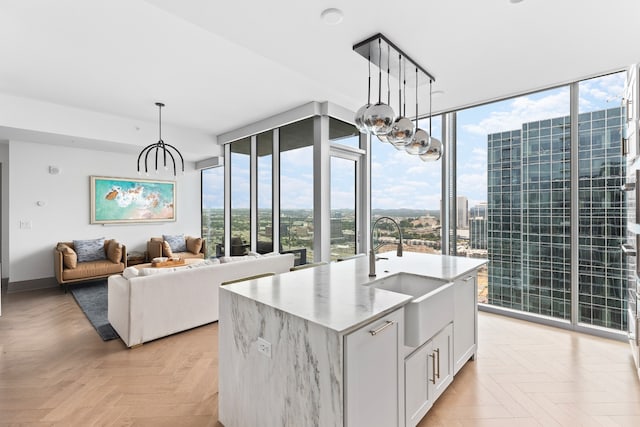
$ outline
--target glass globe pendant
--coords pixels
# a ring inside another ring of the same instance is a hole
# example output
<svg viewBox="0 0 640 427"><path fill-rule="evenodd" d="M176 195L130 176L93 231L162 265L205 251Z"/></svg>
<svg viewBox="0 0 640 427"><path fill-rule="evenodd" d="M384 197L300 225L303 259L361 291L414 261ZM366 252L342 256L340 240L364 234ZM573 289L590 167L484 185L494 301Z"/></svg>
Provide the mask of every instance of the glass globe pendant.
<svg viewBox="0 0 640 427"><path fill-rule="evenodd" d="M415 155L421 155L427 152L429 145L429 141L430 137L428 132L424 130L418 128L415 132L413 137L409 144L405 145L405 150L408 154Z"/></svg>
<svg viewBox="0 0 640 427"><path fill-rule="evenodd" d="M372 105L369 102L358 109L355 115L354 120L355 125L358 130L362 133L366 133L369 131L368 130L364 123L364 115L365 111Z"/></svg>
<svg viewBox="0 0 640 427"><path fill-rule="evenodd" d="M379 71L379 99L377 103L369 107L365 112L363 121L369 132L377 136L386 134L391 130L391 126L395 119L395 114L392 108L381 101L382 72L381 67L381 41L379 38L379 59L378 63Z"/></svg>
<svg viewBox="0 0 640 427"><path fill-rule="evenodd" d="M388 141L398 149L401 149L412 140L414 133L414 127L412 121L405 117L406 111L406 66L404 72L404 104L402 102L402 92L400 82L398 84L399 110L402 114L395 120L387 137ZM399 55L398 73L400 76L402 61L402 55Z"/></svg>
<svg viewBox="0 0 640 427"><path fill-rule="evenodd" d="M442 156L443 151L442 150L442 145L441 141L436 138L431 137L428 149L424 154L419 155L420 159L425 162L434 161L439 160Z"/></svg>
<svg viewBox="0 0 640 427"><path fill-rule="evenodd" d="M412 140L414 133L414 127L413 122L405 117L400 117L392 124L391 130L387 136L388 142L399 148L403 147Z"/></svg>
<svg viewBox="0 0 640 427"><path fill-rule="evenodd" d="M384 103L379 102L371 106L365 111L364 118L364 124L371 133L377 136L387 134L390 130L395 118L395 114L390 106Z"/></svg>

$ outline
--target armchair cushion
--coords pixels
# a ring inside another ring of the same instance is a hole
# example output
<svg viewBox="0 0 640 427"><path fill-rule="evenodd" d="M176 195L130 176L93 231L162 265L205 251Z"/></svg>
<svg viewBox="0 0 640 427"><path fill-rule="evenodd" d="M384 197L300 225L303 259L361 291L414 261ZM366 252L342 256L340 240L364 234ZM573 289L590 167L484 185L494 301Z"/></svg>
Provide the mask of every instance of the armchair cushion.
<svg viewBox="0 0 640 427"><path fill-rule="evenodd" d="M78 240L74 240L73 245L77 255L77 262L82 262L102 260L106 260L105 247L105 239L103 237L98 239Z"/></svg>
<svg viewBox="0 0 640 427"><path fill-rule="evenodd" d="M122 245L114 240L113 240L111 241L110 241L107 247L107 257L110 261L114 263L118 263L121 261L122 257Z"/></svg>
<svg viewBox="0 0 640 427"><path fill-rule="evenodd" d="M172 252L186 252L187 250L185 236L182 234L178 235L163 235L163 240L169 243L171 248Z"/></svg>
<svg viewBox="0 0 640 427"><path fill-rule="evenodd" d="M167 257L171 257L173 256L173 252L169 242L165 241L163 241L162 244L163 255Z"/></svg>
<svg viewBox="0 0 640 427"><path fill-rule="evenodd" d="M200 253L202 246L202 238L197 237L193 237L187 236L186 239L186 246L188 251L194 254L196 254Z"/></svg>
<svg viewBox="0 0 640 427"><path fill-rule="evenodd" d="M58 250L62 251L63 257L63 263L65 268L74 269L77 267L77 256L76 252L67 245L62 243L58 244Z"/></svg>

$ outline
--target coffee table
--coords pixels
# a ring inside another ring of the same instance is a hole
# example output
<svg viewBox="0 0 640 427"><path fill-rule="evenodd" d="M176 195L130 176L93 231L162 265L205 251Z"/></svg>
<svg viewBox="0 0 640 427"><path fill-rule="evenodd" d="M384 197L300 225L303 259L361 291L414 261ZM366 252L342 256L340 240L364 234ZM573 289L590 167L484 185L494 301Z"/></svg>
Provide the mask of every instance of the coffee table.
<svg viewBox="0 0 640 427"><path fill-rule="evenodd" d="M162 266L156 267L151 264L153 263L145 263L134 265L134 267L138 269L149 268L178 268L200 263L205 261L201 258L187 258L183 260L185 261L185 263L180 265L166 266Z"/></svg>

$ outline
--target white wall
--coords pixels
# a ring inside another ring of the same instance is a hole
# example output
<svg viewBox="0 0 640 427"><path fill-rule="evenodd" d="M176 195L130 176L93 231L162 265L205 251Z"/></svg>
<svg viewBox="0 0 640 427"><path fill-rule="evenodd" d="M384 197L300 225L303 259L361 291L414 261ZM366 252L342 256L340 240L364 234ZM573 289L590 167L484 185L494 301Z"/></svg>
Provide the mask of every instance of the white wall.
<svg viewBox="0 0 640 427"><path fill-rule="evenodd" d="M145 251L146 241L152 236L181 233L195 235L201 235L200 203L201 199L200 172L194 169L193 163L185 164L185 175L177 177L177 221L164 223L113 225L90 225L90 175L131 178L136 178L136 155L82 149L10 140L9 145L9 165L3 164L3 170L8 169L9 199L9 215L2 220L7 224L9 246L7 251L3 250L3 258L9 258L3 268L3 276L8 277L10 283L53 277L53 249L58 241L104 237L116 239L127 246L127 250ZM173 175L168 173L148 177L152 179L173 180ZM32 229L20 229L20 221L31 221ZM59 175L49 174L49 165L60 167ZM4 158L0 143L0 161ZM37 205L38 200L46 204L42 207ZM3 191L3 207L7 198ZM3 241L7 241L7 236L3 231ZM11 289L17 290L18 284Z"/></svg>

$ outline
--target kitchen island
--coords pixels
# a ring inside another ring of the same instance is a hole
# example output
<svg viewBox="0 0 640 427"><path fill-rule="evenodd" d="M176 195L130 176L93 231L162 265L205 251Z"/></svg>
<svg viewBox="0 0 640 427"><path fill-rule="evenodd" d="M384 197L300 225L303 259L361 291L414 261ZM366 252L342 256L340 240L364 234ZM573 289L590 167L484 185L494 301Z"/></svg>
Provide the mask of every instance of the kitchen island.
<svg viewBox="0 0 640 427"><path fill-rule="evenodd" d="M411 425L424 415L433 402L433 387L444 389L449 382L435 381L441 372L441 351L437 340L405 345L405 306L418 300L414 296L378 288L377 284L403 273L438 281L450 290L460 280L460 286L472 284L459 305L457 292L450 310L440 309L445 314L450 311L451 321L438 330L449 331L446 355L442 367L452 373L475 355L477 336L476 328L477 308L475 293L475 272L486 260L425 254L407 253L401 258L389 253L376 263L378 275L374 278L369 277L368 261L366 257L224 286L220 290L219 349L219 419L227 427L255 425L266 426L304 426ZM405 360L418 369L415 376L431 374L434 385L424 389L427 401L409 389L409 407L416 406L416 411L405 411ZM456 351L455 324L458 317L459 336L467 342ZM429 361L436 368L436 352L438 373L428 369Z"/></svg>

